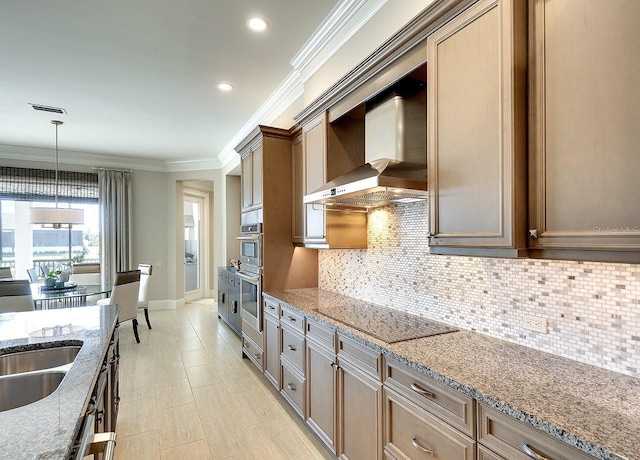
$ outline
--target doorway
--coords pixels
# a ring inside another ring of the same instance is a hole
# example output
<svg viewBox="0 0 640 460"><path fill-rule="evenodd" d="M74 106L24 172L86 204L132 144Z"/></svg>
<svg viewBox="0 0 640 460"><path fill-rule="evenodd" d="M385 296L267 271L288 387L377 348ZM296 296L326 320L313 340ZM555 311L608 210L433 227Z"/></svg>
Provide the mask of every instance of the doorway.
<svg viewBox="0 0 640 460"><path fill-rule="evenodd" d="M209 210L210 200L208 192L184 187L183 192L184 247L184 295L185 301L192 301L206 297L209 288L207 281L209 277L209 245L208 241L209 227L208 222L210 214Z"/></svg>

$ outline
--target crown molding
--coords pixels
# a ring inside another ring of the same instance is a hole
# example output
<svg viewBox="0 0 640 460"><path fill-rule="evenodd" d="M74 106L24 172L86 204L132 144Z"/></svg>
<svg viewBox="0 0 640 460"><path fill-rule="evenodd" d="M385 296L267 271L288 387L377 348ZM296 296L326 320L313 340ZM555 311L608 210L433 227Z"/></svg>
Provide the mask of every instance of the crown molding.
<svg viewBox="0 0 640 460"><path fill-rule="evenodd" d="M213 159L197 160L187 160L169 161L165 162L167 172L179 172L192 171L207 170L218 169L222 168L222 164L218 158Z"/></svg>
<svg viewBox="0 0 640 460"><path fill-rule="evenodd" d="M335 7L298 52L290 62L294 69L300 73L303 84L312 76L350 39L386 4L388 0L345 0Z"/></svg>
<svg viewBox="0 0 640 460"><path fill-rule="evenodd" d="M120 156L71 151L63 150L59 150L59 162L63 164L110 168L126 168L130 169L163 172L167 172L167 167L164 161L146 159L130 156ZM0 144L0 158L22 161L44 162L54 164L55 152L53 149L8 145Z"/></svg>

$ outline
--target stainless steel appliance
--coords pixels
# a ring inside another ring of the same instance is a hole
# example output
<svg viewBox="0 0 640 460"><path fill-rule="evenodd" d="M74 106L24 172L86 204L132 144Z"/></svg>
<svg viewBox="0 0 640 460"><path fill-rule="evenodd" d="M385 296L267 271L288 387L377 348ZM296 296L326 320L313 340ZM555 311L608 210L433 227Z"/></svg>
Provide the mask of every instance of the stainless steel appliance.
<svg viewBox="0 0 640 460"><path fill-rule="evenodd" d="M241 265L244 264L250 265L254 267L262 267L262 223L255 224L241 225L240 234L237 238L240 242L240 259Z"/></svg>
<svg viewBox="0 0 640 460"><path fill-rule="evenodd" d="M240 314L243 320L247 321L256 331L262 331L262 224L241 225L241 236L237 237L240 242L240 270L236 273L240 279Z"/></svg>

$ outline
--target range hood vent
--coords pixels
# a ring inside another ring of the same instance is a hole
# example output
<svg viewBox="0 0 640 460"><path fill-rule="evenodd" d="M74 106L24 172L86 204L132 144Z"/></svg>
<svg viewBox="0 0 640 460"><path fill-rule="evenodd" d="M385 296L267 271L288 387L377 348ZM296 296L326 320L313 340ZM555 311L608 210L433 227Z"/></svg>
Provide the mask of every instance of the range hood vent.
<svg viewBox="0 0 640 460"><path fill-rule="evenodd" d="M305 204L318 204L341 209L367 209L427 199L426 104L426 91L422 82L411 80L410 84L404 83L382 97L368 103L365 118L365 164L329 182L303 199Z"/></svg>

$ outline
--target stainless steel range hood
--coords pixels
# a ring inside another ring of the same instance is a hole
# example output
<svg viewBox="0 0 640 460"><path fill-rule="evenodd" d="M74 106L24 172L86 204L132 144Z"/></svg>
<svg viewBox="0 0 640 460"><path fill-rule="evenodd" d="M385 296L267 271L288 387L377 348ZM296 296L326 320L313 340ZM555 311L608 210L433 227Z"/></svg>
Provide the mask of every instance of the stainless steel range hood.
<svg viewBox="0 0 640 460"><path fill-rule="evenodd" d="M426 130L426 92L422 84L419 91L407 96L395 94L386 98L380 103L369 104L365 117L365 159L367 163L331 181L312 193L304 197L304 204L319 204L342 209L369 209L393 204L427 199Z"/></svg>

